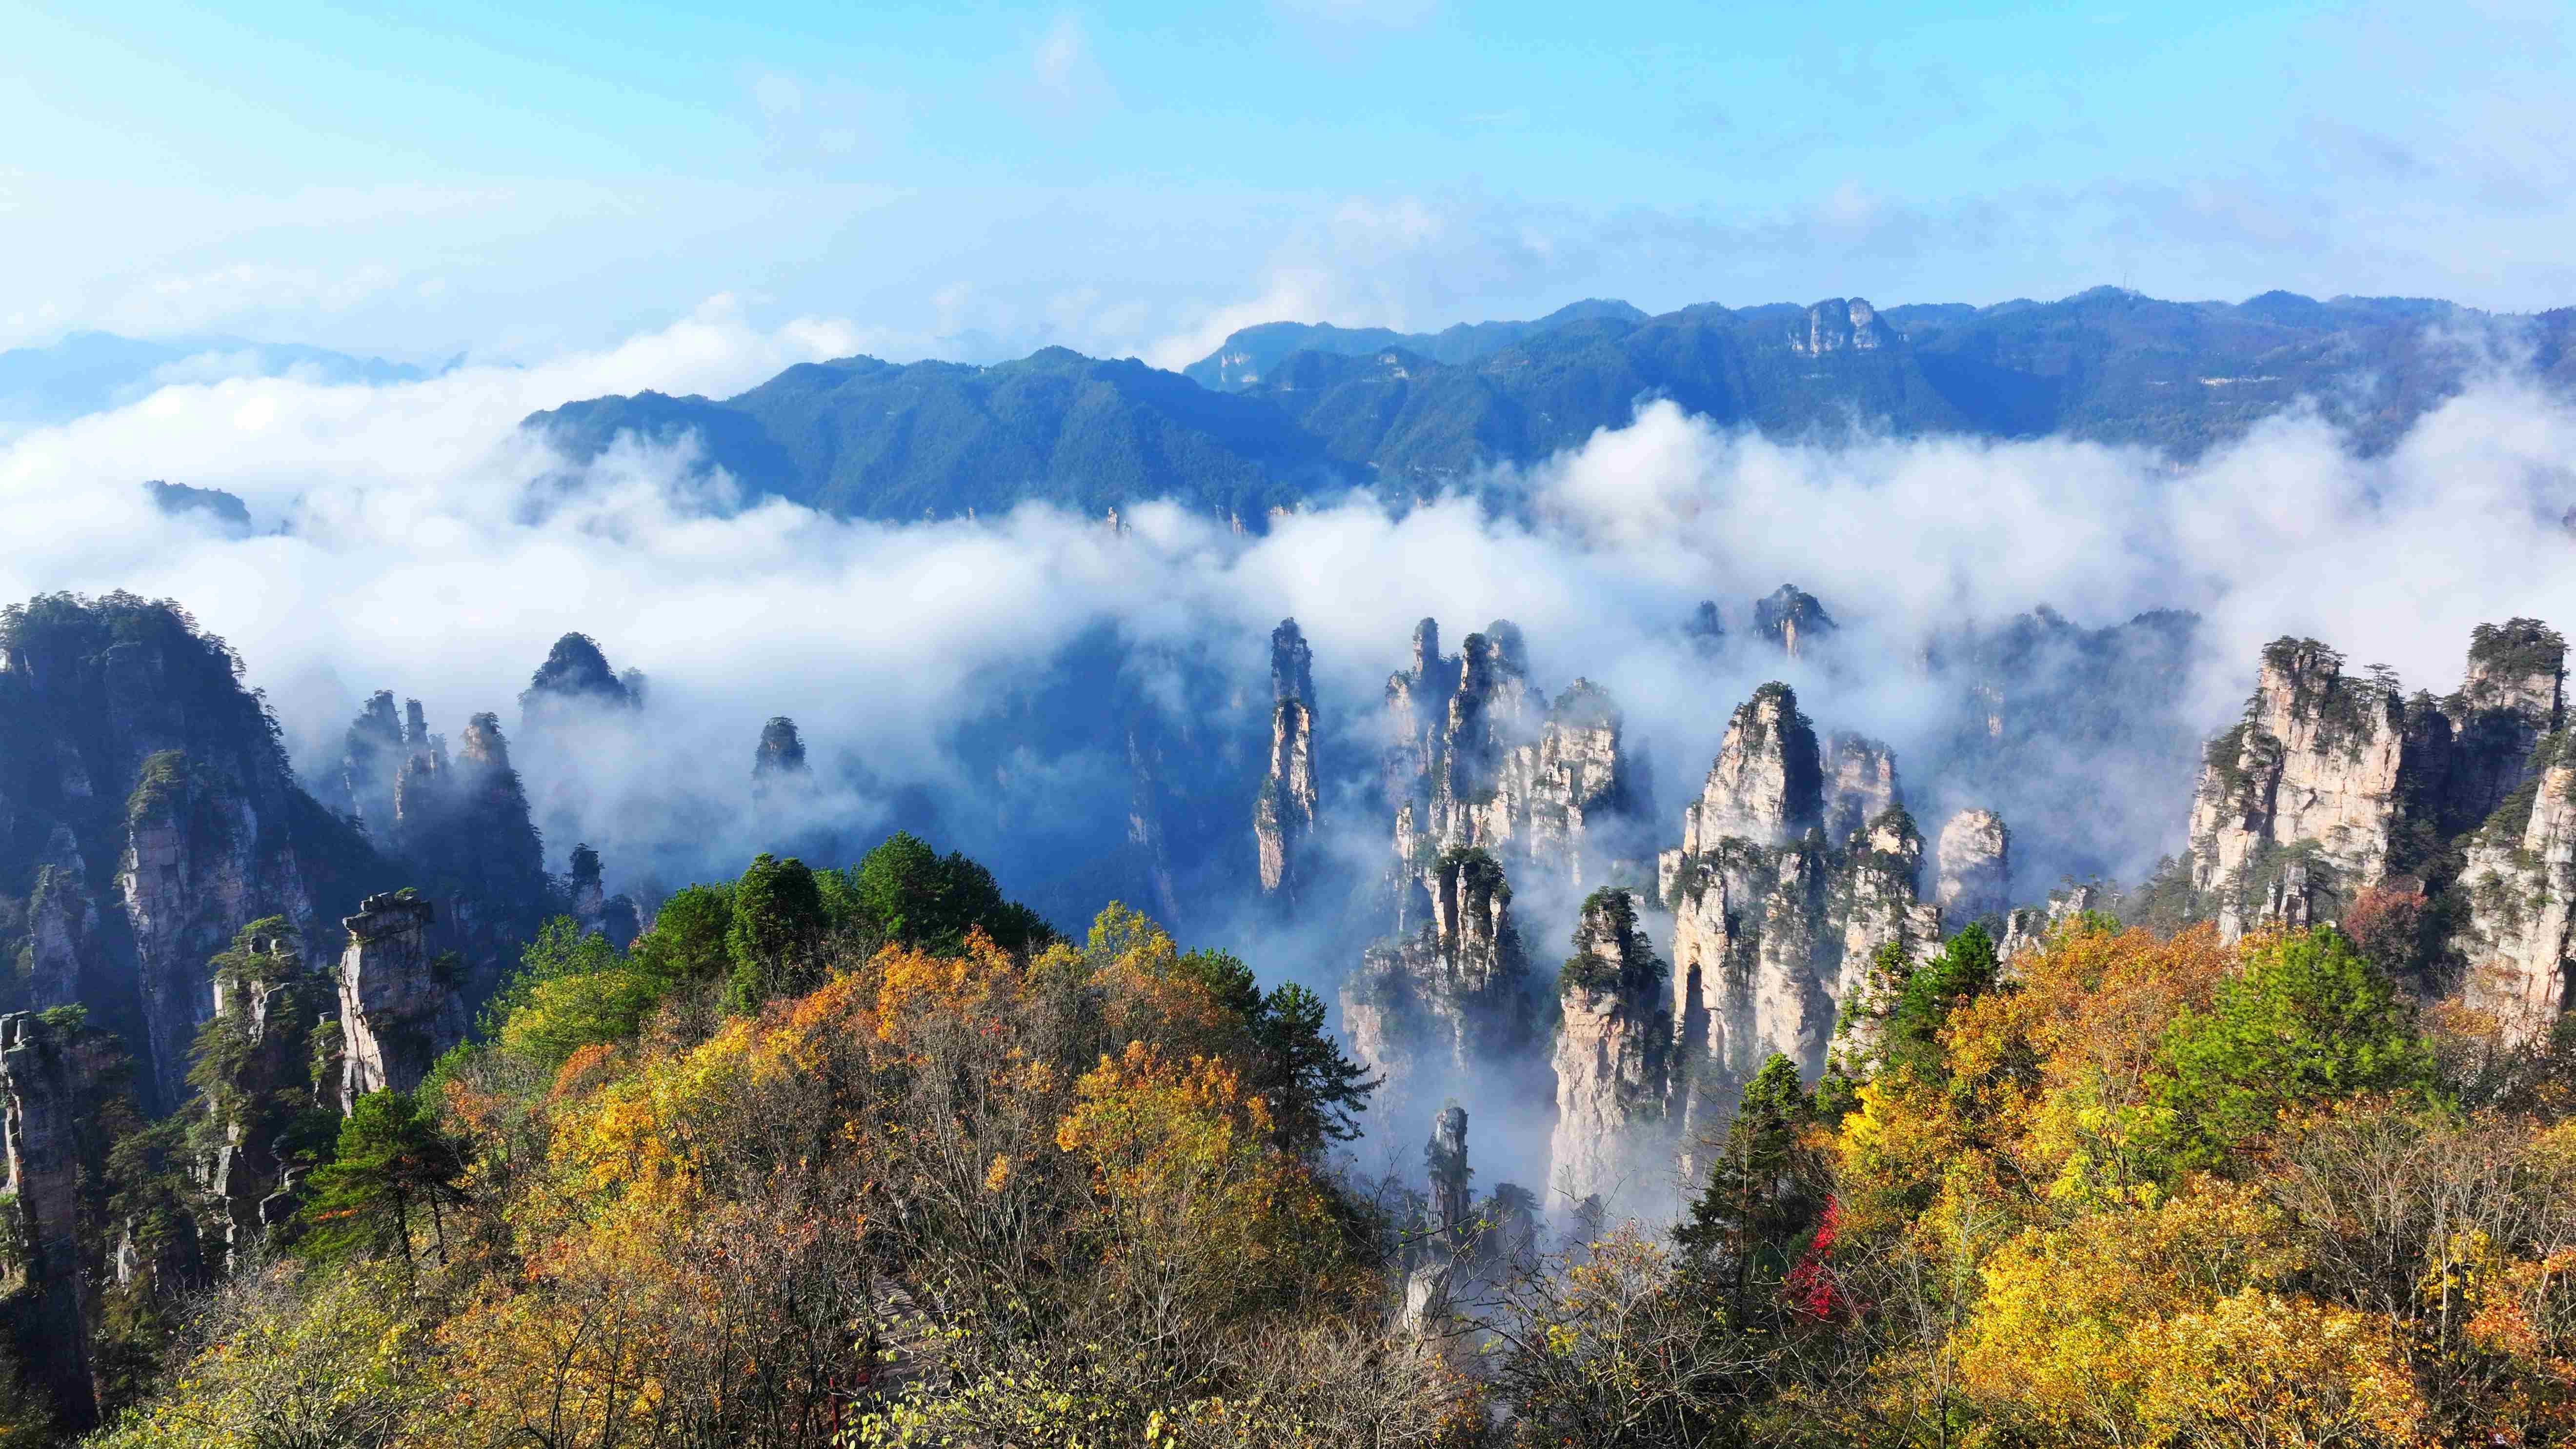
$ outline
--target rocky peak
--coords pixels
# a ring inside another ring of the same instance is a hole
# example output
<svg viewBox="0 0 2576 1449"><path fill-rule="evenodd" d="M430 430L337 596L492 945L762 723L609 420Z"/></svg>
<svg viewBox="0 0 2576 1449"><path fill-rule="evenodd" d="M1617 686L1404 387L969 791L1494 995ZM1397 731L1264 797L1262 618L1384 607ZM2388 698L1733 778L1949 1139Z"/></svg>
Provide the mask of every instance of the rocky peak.
<svg viewBox="0 0 2576 1449"><path fill-rule="evenodd" d="M199 1080L203 1117L192 1138L197 1144L196 1179L204 1185L229 1267L293 1213L300 1163L291 1144L317 1093L314 1024L323 1017L330 991L309 968L281 921L262 921L245 928L231 950L214 959L213 1015L200 1030L195 1055L208 1076Z"/></svg>
<svg viewBox="0 0 2576 1449"><path fill-rule="evenodd" d="M2540 739L2564 726L2565 643L2562 636L2538 620L2517 617L2502 624L2480 624L2473 632L2463 684L2457 696L2438 705L2453 732L2452 765L2441 788L2444 823L2453 830L2466 830L2483 821L2532 775L2532 752Z"/></svg>
<svg viewBox="0 0 2576 1449"><path fill-rule="evenodd" d="M1839 627L1816 597L1790 584L1784 586L1754 604L1755 632L1791 658L1803 658L1819 642Z"/></svg>
<svg viewBox="0 0 2576 1449"><path fill-rule="evenodd" d="M1452 1099L1433 1118L1433 1131L1425 1151L1430 1191L1427 1229L1453 1255L1466 1246L1474 1222L1467 1148L1468 1113Z"/></svg>
<svg viewBox="0 0 2576 1449"><path fill-rule="evenodd" d="M1703 660L1713 659L1723 652L1727 637L1725 626L1717 604L1711 600L1702 600L1695 607L1692 614L1683 626L1683 636L1693 654Z"/></svg>
<svg viewBox="0 0 2576 1449"><path fill-rule="evenodd" d="M1315 691L1312 680L1312 653L1294 619L1284 619L1271 635L1272 726L1269 762L1256 804L1254 827L1257 869L1262 891L1266 896L1293 901L1299 894L1319 804L1313 751Z"/></svg>
<svg viewBox="0 0 2576 1449"><path fill-rule="evenodd" d="M622 679L610 666L596 640L586 634L573 632L560 636L520 697L524 726L532 726L590 709L622 710L640 708L643 702L642 675L631 673Z"/></svg>
<svg viewBox="0 0 2576 1449"><path fill-rule="evenodd" d="M439 1055L462 1039L466 1026L460 966L433 956L428 931L437 914L431 902L406 892L367 896L358 913L342 920L349 938L340 963L339 990L344 1056L341 1103L345 1113L360 1095L379 1090L409 1091L419 1084Z"/></svg>
<svg viewBox="0 0 2576 1449"><path fill-rule="evenodd" d="M1274 630L1271 637L1271 676L1274 702L1297 700L1312 704L1317 698L1312 676L1312 651L1294 618L1285 618ZM1433 630L1432 644L1436 654L1436 625L1426 619L1420 627ZM1417 654L1422 645L1417 639Z"/></svg>
<svg viewBox="0 0 2576 1449"><path fill-rule="evenodd" d="M346 731L340 781L345 807L372 831L382 834L389 831L394 817L394 792L406 752L404 731L390 690L375 692Z"/></svg>
<svg viewBox="0 0 2576 1449"><path fill-rule="evenodd" d="M2311 914L2315 901L2343 901L2382 878L2407 799L2445 771L2449 726L2428 716L2413 716L2393 677L2379 670L2358 679L2343 672L2343 657L2316 640L2283 638L2266 647L2244 722L2209 744L2190 820L2191 887L2214 904L2222 935L2232 940L2255 921L2280 915L2284 869L2294 872L2298 915Z"/></svg>
<svg viewBox="0 0 2576 1449"><path fill-rule="evenodd" d="M773 716L764 723L756 750L753 771L755 781L774 780L782 777L804 775L808 770L806 750L795 722L787 716Z"/></svg>
<svg viewBox="0 0 2576 1449"><path fill-rule="evenodd" d="M1838 351L1870 351L1894 345L1900 338L1877 314L1871 304L1861 298L1830 298L1809 307L1801 325L1792 328L1788 340L1793 351L1805 356L1819 356Z"/></svg>
<svg viewBox="0 0 2576 1449"><path fill-rule="evenodd" d="M1602 829L1634 820L1645 792L1623 747L1621 710L1607 691L1580 677L1551 704L1537 739L1502 752L1490 794L1465 803L1460 813L1461 834L1470 843L1566 877L1576 887L1603 868L1605 854L1616 854L1618 842L1600 840Z"/></svg>
<svg viewBox="0 0 2576 1449"><path fill-rule="evenodd" d="M1697 854L1713 848L1719 839L1742 838L1760 845L1777 845L1823 823L1823 763L1812 725L1798 708L1795 692L1783 683L1766 683L1736 709L1698 800L1686 809L1683 852Z"/></svg>
<svg viewBox="0 0 2576 1449"><path fill-rule="evenodd" d="M1430 920L1417 935L1370 948L1340 994L1343 1018L1355 1056L1389 1081L1388 1099L1398 1104L1428 1094L1427 1082L1462 1084L1474 1065L1486 1065L1508 1079L1515 1061L1525 1061L1534 1036L1527 955L1511 912L1513 893L1502 865L1484 851L1462 847L1444 853L1427 875Z"/></svg>
<svg viewBox="0 0 2576 1449"><path fill-rule="evenodd" d="M1672 1020L1662 986L1668 970L1644 935L1635 893L1605 888L1586 899L1558 980L1561 1020L1554 1054L1558 1115L1551 1146L1551 1187L1577 1200L1598 1197L1608 1204L1655 1184L1661 1176Z"/></svg>
<svg viewBox="0 0 2576 1449"><path fill-rule="evenodd" d="M1822 759L1823 823L1829 841L1843 842L1890 810L1904 804L1893 750L1884 743L1840 730L1827 738Z"/></svg>
<svg viewBox="0 0 2576 1449"><path fill-rule="evenodd" d="M1936 900L1946 919L1962 923L2004 914L2009 908L2009 832L2002 818L1991 810L1971 809L1956 813L1942 829L1937 851L1938 873Z"/></svg>

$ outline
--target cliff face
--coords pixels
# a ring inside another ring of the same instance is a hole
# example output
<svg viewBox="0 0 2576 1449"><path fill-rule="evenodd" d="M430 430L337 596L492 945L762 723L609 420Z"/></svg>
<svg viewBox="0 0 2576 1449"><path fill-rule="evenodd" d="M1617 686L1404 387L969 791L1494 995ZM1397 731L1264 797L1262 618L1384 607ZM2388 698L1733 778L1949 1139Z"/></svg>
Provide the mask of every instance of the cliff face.
<svg viewBox="0 0 2576 1449"><path fill-rule="evenodd" d="M61 1013L0 1015L0 1153L7 1171L0 1205L11 1250L0 1256L0 1322L28 1384L49 1398L61 1429L78 1434L95 1426L98 1412L90 1341L98 1318L96 1191L108 1148L107 1125L130 1076L130 1059L113 1035Z"/></svg>
<svg viewBox="0 0 2576 1449"><path fill-rule="evenodd" d="M2518 619L2474 631L2462 688L2449 697L2406 696L2384 670L2361 680L2343 674L2341 657L2317 641L2282 639L2267 647L2244 722L2210 743L2194 801L2187 864L2195 911L2215 919L2228 940L2264 922L2295 924L2336 919L2362 891L2401 876L2441 891L2449 842L2466 852L2460 884L2475 884L2486 900L2462 935L2458 950L2473 973L2497 962L2524 976L2541 947L2523 936L2522 917L2504 909L2516 892L2536 902L2548 895L2547 871L2535 831L2553 830L2549 812L2529 804L2537 773L2553 756L2544 744L2563 723L2564 642L2538 621Z"/></svg>
<svg viewBox="0 0 2576 1449"><path fill-rule="evenodd" d="M138 1059L146 1103L165 1110L183 1100L188 1047L211 1005L209 961L247 921L275 914L304 925L355 902L367 883L384 884L385 865L362 836L295 785L264 703L240 684L240 660L174 606L116 594L92 601L55 594L0 612L0 854L0 961L26 954L28 975L0 983L12 1006L84 1003L98 1023L125 1037Z"/></svg>
<svg viewBox="0 0 2576 1449"><path fill-rule="evenodd" d="M1653 951L1639 922L1639 900L1633 892L1604 889L1587 898L1558 982L1561 1018L1553 1055L1557 1086L1557 1119L1551 1142L1550 1190L1574 1201L1596 1198L1606 1207L1641 1202L1669 1173L1667 1107L1673 1022L1662 985L1669 970Z"/></svg>
<svg viewBox="0 0 2576 1449"><path fill-rule="evenodd" d="M339 1000L344 1052L340 1100L345 1113L362 1094L379 1090L410 1091L419 1084L439 1055L463 1039L467 1023L458 969L431 953L430 927L436 913L428 900L390 894L367 897L358 914L343 919L349 938L339 968Z"/></svg>
<svg viewBox="0 0 2576 1449"><path fill-rule="evenodd" d="M2383 877L2401 807L2400 776L2410 762L2409 712L2393 681L2345 677L2341 657L2313 640L2281 640L2268 647L2244 723L2211 743L2193 805L2190 828L2193 889L2217 899L2221 935L2234 940L2254 918L2282 912L2263 898L2283 883L2280 852L2298 850L2293 910L2305 914L2317 894L2343 899Z"/></svg>
<svg viewBox="0 0 2576 1449"><path fill-rule="evenodd" d="M387 874L451 904L434 928L432 950L456 952L463 965L462 989L470 1003L496 989L545 919L558 913L584 913L544 870L541 839L495 714L471 716L451 756L446 735L431 732L419 700L406 701L404 724L389 756L380 730L392 695L380 692L351 728L351 738L367 737L368 751L344 757L345 777L388 778L389 815L377 831L394 862ZM584 924L603 924L607 902L601 900Z"/></svg>
<svg viewBox="0 0 2576 1449"><path fill-rule="evenodd" d="M212 1017L199 1034L202 1116L193 1127L199 1146L197 1173L208 1195L214 1231L227 1271L292 1215L297 1203L296 1180L304 1160L325 1148L330 1123L316 1120L314 1031L330 1004L329 988L283 936L257 934L217 960Z"/></svg>
<svg viewBox="0 0 2576 1449"><path fill-rule="evenodd" d="M1457 1081L1478 1064L1509 1065L1532 1058L1536 1049L1529 962L1511 911L1512 891L1501 866L1483 851L1461 848L1444 854L1430 873L1429 922L1412 937L1370 948L1340 993L1343 1024L1355 1058L1385 1079L1390 1102L1410 1101L1427 1094L1431 1083Z"/></svg>
<svg viewBox="0 0 2576 1449"><path fill-rule="evenodd" d="M1315 827L1318 797L1313 749L1315 694L1311 669L1311 651L1293 619L1286 619L1274 631L1272 638L1272 732L1268 767L1256 805L1255 834L1258 877L1262 893L1294 902L1305 882L1304 857Z"/></svg>
<svg viewBox="0 0 2576 1449"><path fill-rule="evenodd" d="M1957 813L1943 828L1938 844L1936 901L1946 918L1963 924L1990 916L2001 916L2010 906L2010 834L2000 816L1989 810L1972 809Z"/></svg>
<svg viewBox="0 0 2576 1449"><path fill-rule="evenodd" d="M1785 684L1766 684L1736 712L1699 798L1685 809L1683 845L1658 859L1658 890L1675 917L1671 1018L1674 1026L1672 1110L1684 1140L1720 1130L1742 1084L1773 1051L1788 1056L1810 1079L1823 1070L1840 1005L1855 997L1877 952L1891 944L1910 954L1938 941L1942 913L1916 897L1923 842L1894 789L1894 760L1884 747L1843 746L1836 777L1885 778L1890 802L1862 829L1836 842L1822 830L1825 769L1814 732ZM1854 791L1840 800L1845 814L1868 797Z"/></svg>
<svg viewBox="0 0 2576 1449"><path fill-rule="evenodd" d="M1391 676L1386 692L1382 773L1386 802L1395 817L1395 857L1390 874L1398 930L1410 929L1439 852L1462 847L1481 848L1507 863L1525 883L1549 875L1577 889L1638 848L1627 838L1643 812L1645 787L1624 744L1620 711L1606 691L1580 678L1540 712L1520 629L1504 620L1466 638L1459 656L1441 656L1437 623L1426 618L1415 629L1412 668Z"/></svg>
<svg viewBox="0 0 2576 1449"><path fill-rule="evenodd" d="M2471 1005L2493 1012L2518 1040L2546 1032L2567 1009L2569 972L2576 963L2576 750L2569 749L2566 736L2553 734L2540 745L2537 780L2468 841L2457 888L2469 909L2460 944L2470 967L2464 990ZM2517 831L2516 811L2528 810Z"/></svg>
<svg viewBox="0 0 2576 1449"><path fill-rule="evenodd" d="M1838 627L1817 597L1786 583L1779 590L1755 603L1754 610L1755 633L1793 659L1805 657Z"/></svg>

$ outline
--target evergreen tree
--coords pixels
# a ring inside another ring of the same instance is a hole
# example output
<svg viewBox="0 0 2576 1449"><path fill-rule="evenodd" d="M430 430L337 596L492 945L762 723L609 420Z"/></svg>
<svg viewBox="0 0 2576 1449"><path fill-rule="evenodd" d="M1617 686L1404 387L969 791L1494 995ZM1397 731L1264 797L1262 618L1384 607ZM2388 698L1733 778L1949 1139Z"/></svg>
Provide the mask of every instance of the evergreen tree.
<svg viewBox="0 0 2576 1449"><path fill-rule="evenodd" d="M1724 1276L1739 1310L1748 1302L1756 1265L1769 1264L1785 1274L1789 1250L1803 1236L1820 1204L1801 1145L1802 1134L1813 1119L1813 1107L1792 1061L1774 1052L1748 1085L1705 1185L1673 1235L1699 1274Z"/></svg>
<svg viewBox="0 0 2576 1449"><path fill-rule="evenodd" d="M310 1195L302 1213L309 1230L301 1246L312 1257L333 1258L399 1249L408 1270L413 1266L412 1229L423 1213L429 1217L442 1263L446 1260L445 1211L468 1201L461 1184L468 1167L464 1151L409 1094L383 1090L362 1096L341 1127L334 1161L312 1173Z"/></svg>

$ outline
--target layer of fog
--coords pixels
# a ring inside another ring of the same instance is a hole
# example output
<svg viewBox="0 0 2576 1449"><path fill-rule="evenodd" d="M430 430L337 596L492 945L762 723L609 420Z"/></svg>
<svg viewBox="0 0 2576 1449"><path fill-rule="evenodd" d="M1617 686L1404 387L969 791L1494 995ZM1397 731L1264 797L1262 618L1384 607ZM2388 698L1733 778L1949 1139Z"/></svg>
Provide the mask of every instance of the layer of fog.
<svg viewBox="0 0 2576 1449"><path fill-rule="evenodd" d="M773 844L852 858L893 825L928 819L1071 927L1096 903L1094 862L1131 842L1134 744L1090 719L1058 673L1077 652L1118 674L1128 720L1159 712L1162 771L1203 819L1173 824L1174 885L1135 894L1234 940L1265 971L1331 985L1345 965L1337 930L1251 929L1205 886L1250 875L1249 789L1266 742L1268 628L1294 615L1313 644L1323 723L1320 760L1344 849L1364 870L1387 836L1364 802L1376 702L1419 617L1437 617L1449 644L1498 617L1525 630L1535 683L1550 693L1585 675L1617 695L1658 790L1656 829L1669 844L1734 706L1764 677L1790 678L1822 729L1854 729L1895 742L1911 794L1948 803L1931 745L1959 708L1918 666L1927 639L2047 604L2087 626L2171 606L2203 613L2198 665L2163 686L2199 732L2232 719L2264 640L2311 634L2440 693L2455 686L2470 626L2517 613L2576 623L2564 514L2576 499L2576 413L2503 370L2430 415L2387 456L2357 460L2312 416L2282 416L2189 468L2144 452L2057 441L1886 440L1827 450L1727 432L1660 402L1575 451L1431 505L1395 511L1364 495L1247 537L1164 504L1130 510L1128 533L1033 506L1001 519L894 526L840 521L704 480L685 451L623 447L578 470L515 429L528 411L608 391L735 392L788 363L849 350L849 328L815 321L763 333L717 303L685 323L606 352L373 388L274 377L166 387L138 404L0 443L0 596L117 589L176 598L239 649L276 706L307 778L326 776L347 720L373 688L421 697L439 730L491 709L512 733L558 869L576 838L604 851L613 888L730 873ZM652 681L644 713L548 740L521 737L515 699L554 638L578 629ZM2063 810L2118 809L2139 835L2112 867L2131 876L2180 843L2189 772L2064 759L2055 763ZM1747 640L1749 601L1790 580L1820 596L1846 627L1830 665L1788 660ZM812 783L753 809L748 767L763 719L794 716L818 767ZM232 491L249 503L255 533L233 538L205 515L163 516L136 485L149 477ZM1543 969L1562 955L1572 904L1534 893L1523 926ZM1678 629L1700 599L1719 600L1736 642L1712 663ZM2053 861L2022 870L2025 895L2047 889Z"/></svg>

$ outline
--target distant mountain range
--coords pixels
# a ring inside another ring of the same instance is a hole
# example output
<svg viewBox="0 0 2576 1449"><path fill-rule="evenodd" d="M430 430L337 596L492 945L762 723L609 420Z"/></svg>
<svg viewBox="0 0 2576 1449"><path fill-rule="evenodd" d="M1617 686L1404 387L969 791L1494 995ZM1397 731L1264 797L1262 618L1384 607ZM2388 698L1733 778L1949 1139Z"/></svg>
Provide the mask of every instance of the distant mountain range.
<svg viewBox="0 0 2576 1449"><path fill-rule="evenodd" d="M164 385L247 376L305 376L321 382L381 384L420 380L431 373L418 367L296 344L263 343L224 335L147 341L96 331L71 334L53 345L0 351L0 427L57 423L140 400Z"/></svg>
<svg viewBox="0 0 2576 1449"><path fill-rule="evenodd" d="M1496 463L1528 463L1630 420L1639 401L1666 397L1709 419L1783 439L1837 441L1860 435L2059 436L2152 447L2187 460L2304 400L2375 452L2496 358L2526 359L2550 384L2576 392L2576 310L2503 317L2436 300L2263 294L2240 304L2161 301L2108 287L2056 301L1875 307L1859 298L1731 309L1708 303L1653 317L1619 301L1585 300L1536 321L1469 324L1426 335L1281 322L1246 328L1179 374L1054 348L1001 365L891 364L864 357L798 366L730 400L643 393L570 403L526 420L582 462L629 434L667 443L695 434L704 466L725 468L754 496L776 495L848 516L893 520L991 513L1034 498L1093 513L1160 496L1246 522L1356 484L1424 497Z"/></svg>

